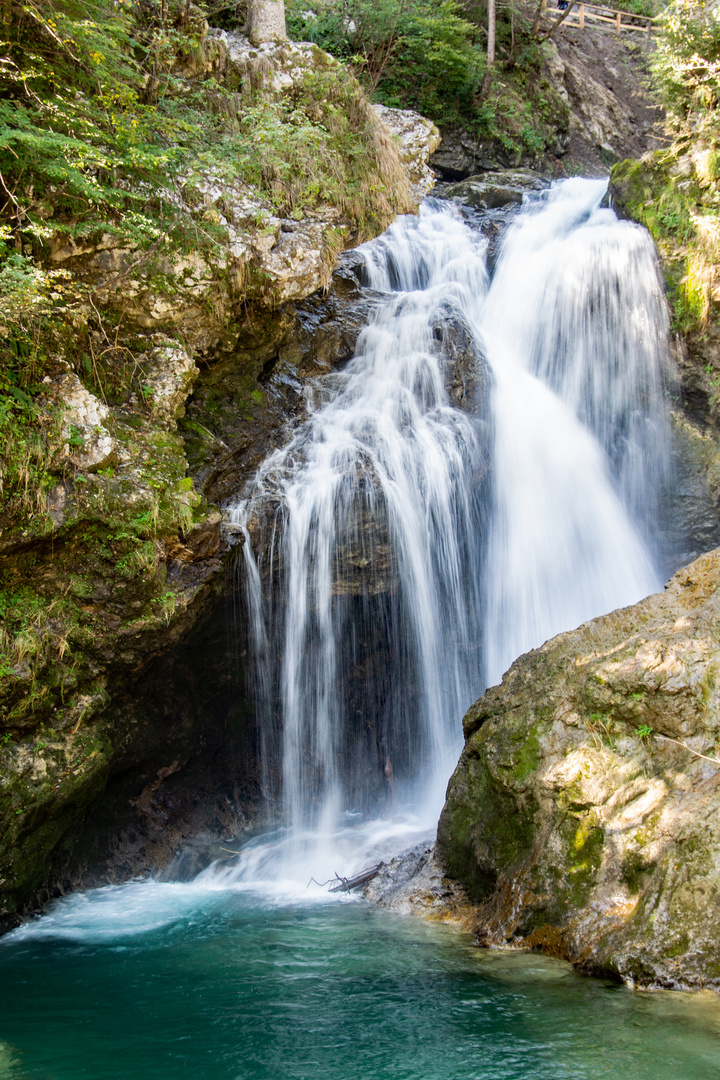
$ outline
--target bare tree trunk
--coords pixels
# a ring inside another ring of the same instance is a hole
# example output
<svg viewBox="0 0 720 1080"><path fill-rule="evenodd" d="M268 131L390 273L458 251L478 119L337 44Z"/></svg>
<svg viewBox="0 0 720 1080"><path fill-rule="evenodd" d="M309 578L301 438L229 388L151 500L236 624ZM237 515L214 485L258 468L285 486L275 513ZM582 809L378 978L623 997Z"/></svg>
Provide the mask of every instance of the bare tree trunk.
<svg viewBox="0 0 720 1080"><path fill-rule="evenodd" d="M547 0L538 0L532 30L532 36L537 37L541 23L543 14L545 14L547 7Z"/></svg>
<svg viewBox="0 0 720 1080"><path fill-rule="evenodd" d="M481 90L481 98L484 99L489 92L492 81L495 58L496 30L496 4L495 0L488 0L488 31L487 54L487 66Z"/></svg>
<svg viewBox="0 0 720 1080"><path fill-rule="evenodd" d="M576 0L569 0L566 8L560 14L547 32L543 35L537 35L537 41L545 41L552 37L564 21L569 15L575 6Z"/></svg>
<svg viewBox="0 0 720 1080"><path fill-rule="evenodd" d="M266 41L285 40L287 36L285 18L284 0L249 0L246 33L252 44L259 45Z"/></svg>

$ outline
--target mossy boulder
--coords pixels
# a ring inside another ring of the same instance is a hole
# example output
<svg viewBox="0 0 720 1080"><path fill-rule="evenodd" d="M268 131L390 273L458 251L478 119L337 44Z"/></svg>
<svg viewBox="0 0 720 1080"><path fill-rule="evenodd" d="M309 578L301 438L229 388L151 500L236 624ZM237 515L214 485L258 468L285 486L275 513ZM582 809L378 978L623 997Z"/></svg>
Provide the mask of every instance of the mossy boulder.
<svg viewBox="0 0 720 1080"><path fill-rule="evenodd" d="M448 873L463 883L476 904L476 930L482 943L537 948L566 958L583 969L617 976L634 985L720 988L720 648L720 548L676 574L664 592L563 634L516 661L499 686L490 688L465 716L466 745L450 784L438 831L438 850Z"/></svg>

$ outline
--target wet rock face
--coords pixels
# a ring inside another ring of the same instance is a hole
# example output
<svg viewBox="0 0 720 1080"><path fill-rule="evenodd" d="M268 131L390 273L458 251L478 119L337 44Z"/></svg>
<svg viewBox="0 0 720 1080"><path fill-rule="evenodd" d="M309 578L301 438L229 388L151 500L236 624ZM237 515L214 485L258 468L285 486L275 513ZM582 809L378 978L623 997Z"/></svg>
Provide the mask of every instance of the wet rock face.
<svg viewBox="0 0 720 1080"><path fill-rule="evenodd" d="M288 585L283 538L287 525L284 497L286 472L294 463L278 456L262 473L262 482L254 481L254 468L298 433L301 441L310 400L317 406L338 387L344 364L356 354L358 337L374 308L389 299L361 286L366 274L362 254L344 256L329 291L282 310L282 323L258 325L255 341L245 338L246 359L238 351L202 372L182 423L195 473L213 501L235 501L244 495L250 499L246 524L265 597L271 641L284 641ZM369 455L360 455L337 492L331 590L333 617L339 627L353 628L338 651L337 677L344 686L340 768L349 806L381 805L393 780L411 773L417 758L411 735L399 734L400 718L413 714L413 687L420 682L412 649L403 638L408 606L383 490ZM439 357L449 404L472 414L487 443L486 461L469 480L482 504L490 455L489 368L457 306L448 302L438 305L422 346ZM263 725L266 761L282 761L281 684L277 665L254 706L267 712ZM241 399L241 379L251 363L261 376L255 390ZM238 590L237 605L246 603L245 590ZM238 539L244 530L235 525Z"/></svg>
<svg viewBox="0 0 720 1080"><path fill-rule="evenodd" d="M249 462L260 464L275 447L283 445L307 414L308 400L319 399L327 392L322 380L308 384L308 375L330 375L353 356L359 335L380 297L358 287L356 274L362 278L362 268L350 257L334 277L335 288L327 298L318 294L296 308L285 338L267 363L270 370L264 382L266 398L256 415L261 431L252 446L233 431L230 410L235 404L226 398L228 427L223 434L224 453L217 454L214 473L208 473L204 488L215 501L236 497L254 476ZM367 597L394 592L399 584L397 563L391 542L385 504L370 462L358 459L354 480L348 483L337 525L338 560L332 595ZM490 393L493 376L458 308L445 302L437 309L431 330L431 347L441 361L449 404L473 415L483 432L487 447L486 470L490 459ZM265 576L277 575L283 517L282 504L271 483L265 483L263 490L253 496L248 525L255 553L261 557ZM208 397L198 401L198 415L207 410ZM191 428L196 406L191 403L188 414ZM475 478L478 484L486 482L486 471ZM227 379L221 379L223 393L227 393ZM263 558L272 547L273 558Z"/></svg>
<svg viewBox="0 0 720 1080"><path fill-rule="evenodd" d="M492 384L492 375L485 356L481 353L459 310L450 303L444 303L437 311L432 330L436 353L441 359L444 375L445 389L452 405L474 415L479 423L484 425L489 432L490 422L490 392Z"/></svg>
<svg viewBox="0 0 720 1080"><path fill-rule="evenodd" d="M471 177L445 189L443 193L444 197L453 199L476 210L491 210L513 205L520 205L526 193L542 190L549 186L549 181L532 170L522 169L506 169L493 171Z"/></svg>
<svg viewBox="0 0 720 1080"><path fill-rule="evenodd" d="M720 692L717 685L720 657L717 634L720 617L720 549L703 556L673 578L664 592L566 633L516 661L503 680L471 708L464 721L466 745L450 785L438 832L438 849L447 872L465 885L477 905L476 928L481 943L536 947L564 957L586 970L613 973L636 985L720 988L720 755Z"/></svg>
<svg viewBox="0 0 720 1080"><path fill-rule="evenodd" d="M252 311L240 330L231 335L227 346L206 359L180 425L195 482L210 501L222 503L238 495L270 452L288 441L295 425L307 415L309 379L330 373L354 357L356 341L379 297L359 287L365 263L356 252L344 253L328 289L316 292L305 300L284 306L277 312Z"/></svg>

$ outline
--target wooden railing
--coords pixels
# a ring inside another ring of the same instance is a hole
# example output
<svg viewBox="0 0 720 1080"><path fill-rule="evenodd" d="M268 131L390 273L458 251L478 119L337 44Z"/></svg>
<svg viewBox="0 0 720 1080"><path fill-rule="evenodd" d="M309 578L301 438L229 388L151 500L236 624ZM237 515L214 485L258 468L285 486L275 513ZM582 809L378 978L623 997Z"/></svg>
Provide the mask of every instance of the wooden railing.
<svg viewBox="0 0 720 1080"><path fill-rule="evenodd" d="M654 19L642 16L596 4L581 3L575 5L562 23L562 27L581 29L592 27L607 30L613 30L618 34L626 31L643 33L650 37ZM556 8L551 0L545 0L543 8L547 16L554 18L561 13L561 9Z"/></svg>

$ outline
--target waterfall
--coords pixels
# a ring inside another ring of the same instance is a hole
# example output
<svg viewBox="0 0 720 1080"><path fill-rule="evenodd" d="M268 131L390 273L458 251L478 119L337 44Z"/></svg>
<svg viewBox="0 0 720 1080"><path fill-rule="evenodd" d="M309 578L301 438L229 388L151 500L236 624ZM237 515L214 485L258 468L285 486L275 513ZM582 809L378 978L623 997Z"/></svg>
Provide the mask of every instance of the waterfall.
<svg viewBox="0 0 720 1080"><path fill-rule="evenodd" d="M264 750L266 795L277 801L295 837L332 832L345 814L360 816L414 803L436 817L446 782L461 746L460 718L486 685L495 682L518 654L589 618L637 600L660 586L650 539L657 524L657 494L668 469L669 440L663 402L667 324L652 244L646 232L601 208L605 183L566 180L524 207L504 234L491 282L486 269L486 243L451 204L428 200L417 217L399 218L383 237L363 246L369 288L381 295L351 363L313 385L308 418L285 448L270 456L230 514L244 531L248 619Z"/></svg>
<svg viewBox="0 0 720 1080"><path fill-rule="evenodd" d="M301 829L330 827L343 809L364 813L382 803L406 802L418 787L437 804L461 743L457 720L482 685L478 648L482 633L483 536L487 514L488 430L476 413L472 388L482 385L485 364L465 316L486 292L485 240L465 227L457 213L428 207L417 217L402 218L365 251L369 286L386 295L358 342L357 354L344 371L323 379L314 389L318 405L287 448L273 455L259 471L250 494L232 513L246 531L245 555L255 663L264 687L274 685L261 726L282 760L282 803L287 819ZM462 336L466 354L462 409L451 402L457 372L447 363L445 339L454 332Z"/></svg>
<svg viewBox="0 0 720 1080"><path fill-rule="evenodd" d="M585 620L636 601L662 586L651 545L658 523L658 500L670 468L670 436L662 392L667 358L667 318L652 241L643 229L600 207L607 186L604 181L569 180L553 188L541 202L528 206L506 233L496 271L480 320L495 380L493 407L495 426L492 515L487 560L486 684L495 684L517 656Z"/></svg>

